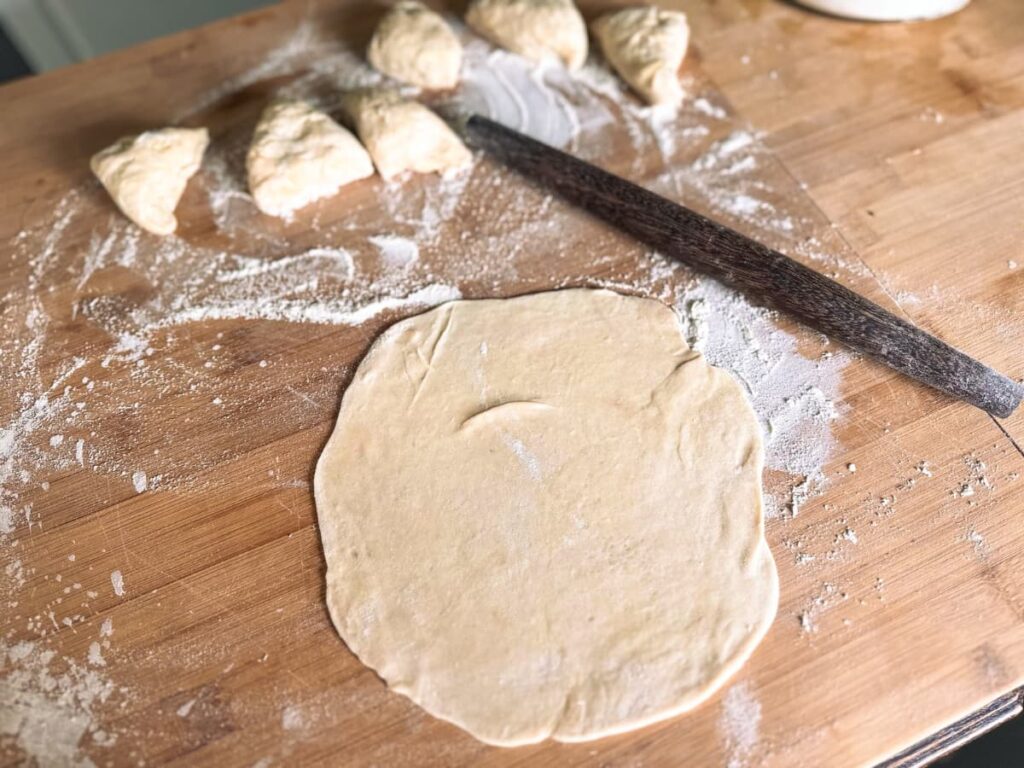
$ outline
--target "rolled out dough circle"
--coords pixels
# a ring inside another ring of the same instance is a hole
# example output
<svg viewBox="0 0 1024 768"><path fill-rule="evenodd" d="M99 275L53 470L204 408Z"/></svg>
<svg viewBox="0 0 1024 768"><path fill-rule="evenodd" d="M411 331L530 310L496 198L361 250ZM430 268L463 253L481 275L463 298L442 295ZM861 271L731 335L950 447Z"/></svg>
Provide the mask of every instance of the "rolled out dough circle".
<svg viewBox="0 0 1024 768"><path fill-rule="evenodd" d="M687 348L672 310L655 301L582 288L501 300L457 301L395 324L374 343L344 395L337 424L316 466L315 495L327 567L327 602L332 619L348 646L394 690L491 745L514 746L543 740L582 741L626 731L684 712L711 695L748 658L774 618L779 594L775 565L763 534L761 490L762 450L759 425L738 383Z"/></svg>

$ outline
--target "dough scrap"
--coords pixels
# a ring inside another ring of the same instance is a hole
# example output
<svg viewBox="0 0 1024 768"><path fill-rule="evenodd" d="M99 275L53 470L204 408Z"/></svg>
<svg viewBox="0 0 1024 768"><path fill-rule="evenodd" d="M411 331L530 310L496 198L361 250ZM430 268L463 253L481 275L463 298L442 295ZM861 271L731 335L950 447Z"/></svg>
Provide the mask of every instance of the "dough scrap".
<svg viewBox="0 0 1024 768"><path fill-rule="evenodd" d="M355 124L357 132L383 178L390 179L406 171L418 173L445 172L467 167L472 162L472 155L459 138L442 119L429 109L416 101L404 98L395 91L384 89L368 89L347 93L344 100L345 109Z"/></svg>
<svg viewBox="0 0 1024 768"><path fill-rule="evenodd" d="M534 61L539 61L550 55L556 56L571 70L578 69L585 61L588 49L586 25L572 0L472 0L466 14L466 21L475 31L500 46Z"/></svg>
<svg viewBox="0 0 1024 768"><path fill-rule="evenodd" d="M269 215L284 217L317 200L335 193L344 185L373 174L373 165L368 154L353 135L324 113L301 101L279 101L268 105L257 124L247 158L248 183L257 207Z"/></svg>
<svg viewBox="0 0 1024 768"><path fill-rule="evenodd" d="M455 301L391 326L372 346L344 395L337 424L317 464L313 486L327 567L327 603L333 622L350 649L398 692L491 745L515 746L544 740L583 741L630 730L685 712L708 697L747 660L773 620L779 598L775 565L764 537L761 492L762 446L758 422L738 382L686 347L675 313L656 301L579 288L500 300Z"/></svg>
<svg viewBox="0 0 1024 768"><path fill-rule="evenodd" d="M441 16L416 0L404 0L394 6L379 22L367 51L368 61L373 67L392 78L428 89L449 89L458 85L462 56L462 47L458 38Z"/></svg>
<svg viewBox="0 0 1024 768"><path fill-rule="evenodd" d="M165 128L123 138L93 156L90 163L91 169L103 185L122 212L143 229L159 235L167 235L176 231L177 223L174 213L189 180L199 169L204 152L210 140L207 128Z"/></svg>
<svg viewBox="0 0 1024 768"><path fill-rule="evenodd" d="M684 95L678 77L678 71L687 51L689 36L689 29L685 15L681 12L660 10L654 6L627 9L604 15L593 23L594 33L607 60L625 81L649 103L679 105Z"/></svg>

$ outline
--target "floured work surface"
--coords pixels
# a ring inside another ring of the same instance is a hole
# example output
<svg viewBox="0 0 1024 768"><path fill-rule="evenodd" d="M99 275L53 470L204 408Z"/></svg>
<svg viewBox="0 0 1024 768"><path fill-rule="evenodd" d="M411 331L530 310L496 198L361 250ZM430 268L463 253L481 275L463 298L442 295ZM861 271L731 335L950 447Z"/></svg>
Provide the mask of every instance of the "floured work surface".
<svg viewBox="0 0 1024 768"><path fill-rule="evenodd" d="M260 216L244 194L242 160L254 121L271 93L308 97L331 109L340 85L373 81L355 53L369 33L337 13L320 19L280 7L5 90L13 105L12 200L4 209L0 361L3 370L0 523L4 572L2 757L60 764L115 761L264 764L349 760L357 764L558 763L596 758L790 764L838 750L852 761L877 758L922 735L929 723L891 726L892 709L872 708L882 674L911 708L937 684L925 658L936 646L890 606L949 571L949 557L978 572L993 558L1000 529L979 530L978 514L1018 497L1018 456L973 436L974 412L952 410L938 431L891 432L945 401L872 366L631 242L481 158L463 178L359 182L286 224ZM565 286L602 286L662 300L680 311L690 342L745 383L765 431L768 537L780 569L782 596L778 619L748 665L724 691L694 713L638 733L578 746L546 744L507 752L486 747L387 691L338 641L324 609L320 550L309 482L345 382L374 337L394 320L452 298L512 295ZM683 71L690 95L677 118L645 110L595 61L571 79L556 68L534 68L476 41L469 45L460 101L712 215L893 306L794 181L701 76L694 56ZM86 172L87 155L124 133L178 119L210 126L214 144L178 210L179 236L159 241L126 224ZM965 710L1017 678L998 647L984 661L989 677L962 704ZM938 563L908 543L929 531L948 546ZM922 616L933 630L947 595L936 591ZM1005 622L997 611L972 620Z"/></svg>

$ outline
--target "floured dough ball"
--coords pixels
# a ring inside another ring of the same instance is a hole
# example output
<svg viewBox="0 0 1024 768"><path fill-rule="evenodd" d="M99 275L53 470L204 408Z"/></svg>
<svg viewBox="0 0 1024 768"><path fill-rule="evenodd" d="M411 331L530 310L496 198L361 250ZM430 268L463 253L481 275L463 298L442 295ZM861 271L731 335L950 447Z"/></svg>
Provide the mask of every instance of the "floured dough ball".
<svg viewBox="0 0 1024 768"><path fill-rule="evenodd" d="M284 217L312 202L335 193L341 186L373 174L373 165L368 154L353 135L325 114L300 101L279 101L268 106L257 125L247 158L248 183L256 204L263 213Z"/></svg>
<svg viewBox="0 0 1024 768"><path fill-rule="evenodd" d="M467 167L472 159L471 153L445 122L428 108L415 101L403 98L398 92L383 89L367 89L346 94L344 107L355 123L358 135L368 150L381 176L388 179L406 171L419 173L442 172Z"/></svg>
<svg viewBox="0 0 1024 768"><path fill-rule="evenodd" d="M649 103L678 105L684 96L678 77L678 70L685 56L689 39L689 30L685 15L680 12L662 10L652 7L627 9L602 16L593 25L595 35L607 60L623 79Z"/></svg>
<svg viewBox="0 0 1024 768"><path fill-rule="evenodd" d="M472 0L466 14L466 21L478 33L500 46L534 61L553 55L559 57L568 69L578 69L586 59L588 47L586 27L581 15L571 0Z"/></svg>
<svg viewBox="0 0 1024 768"><path fill-rule="evenodd" d="M367 57L371 65L381 72L396 79L429 89L449 89L457 85L462 58L461 43L442 17L419 2L410 0L397 3L379 23L367 51Z"/></svg>
<svg viewBox="0 0 1024 768"><path fill-rule="evenodd" d="M93 172L104 186L123 213L142 228L159 235L166 235L175 232L177 224L174 212L190 177L199 169L202 157L209 142L208 129L166 128L124 138L93 156L90 165Z"/></svg>

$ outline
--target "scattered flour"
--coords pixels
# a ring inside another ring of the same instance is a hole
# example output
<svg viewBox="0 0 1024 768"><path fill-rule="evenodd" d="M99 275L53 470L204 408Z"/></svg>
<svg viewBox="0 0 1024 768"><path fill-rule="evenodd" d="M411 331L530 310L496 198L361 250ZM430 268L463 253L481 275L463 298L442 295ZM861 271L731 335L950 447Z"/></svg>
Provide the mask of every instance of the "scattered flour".
<svg viewBox="0 0 1024 768"><path fill-rule="evenodd" d="M72 766L76 768L93 768L94 764L82 751L81 744L86 737L97 746L110 746L116 739L97 725L97 714L114 695L125 693L95 667L103 665L97 649L90 648L88 666L60 656L42 643L22 641L11 646L0 640L0 670L4 671L0 683L0 740L8 740L26 756L30 756L38 766Z"/></svg>
<svg viewBox="0 0 1024 768"><path fill-rule="evenodd" d="M768 494L768 513L773 516L787 512L797 515L801 502L826 486L823 468L836 447L831 428L841 414L837 405L842 371L850 359L847 352L826 350L815 360L797 353L798 337L779 327L776 314L753 305L739 294L712 280L701 280L695 288L687 291L676 305L692 343L703 352L710 362L731 372L746 390L762 425L765 437L767 466L798 478L798 482L789 489L787 499Z"/></svg>
<svg viewBox="0 0 1024 768"><path fill-rule="evenodd" d="M548 62L532 63L514 54L493 48L479 39L468 39L465 48L465 63L457 106L461 110L483 114L553 146L564 148L574 148L581 130L597 128L602 122L612 120L609 113L586 115L586 125L581 124L581 110L570 100L569 93L578 92L570 74L561 66Z"/></svg>
<svg viewBox="0 0 1024 768"><path fill-rule="evenodd" d="M720 106L711 102L706 97L698 97L692 100L692 107L699 112L719 120L724 120L728 118L728 113Z"/></svg>
<svg viewBox="0 0 1024 768"><path fill-rule="evenodd" d="M797 614L797 619L803 633L808 634L818 633L819 623L825 613L848 600L850 595L831 581L821 582L816 594L808 599L804 607ZM839 538L847 538L841 534ZM879 578L878 584L882 583Z"/></svg>
<svg viewBox="0 0 1024 768"><path fill-rule="evenodd" d="M87 658L89 663L94 666L105 666L106 662L102 655L102 645L98 642L94 641L90 645Z"/></svg>
<svg viewBox="0 0 1024 768"><path fill-rule="evenodd" d="M296 72L308 66L310 60L339 51L339 43L323 33L323 29L310 19L302 20L291 35L278 46L265 54L261 61L235 77L227 79L196 99L189 107L176 117L177 122L200 112L260 81Z"/></svg>
<svg viewBox="0 0 1024 768"><path fill-rule="evenodd" d="M724 695L718 725L726 746L727 768L741 768L759 763L754 758L760 735L760 724L762 716L761 704L751 690L748 681L742 681L731 686Z"/></svg>
<svg viewBox="0 0 1024 768"><path fill-rule="evenodd" d="M120 597L124 596L125 592L123 578L122 574L120 570L116 570L111 573L110 578L113 590L116 596Z"/></svg>
<svg viewBox="0 0 1024 768"><path fill-rule="evenodd" d="M596 232L589 220L486 160L454 177L423 177L399 183L359 182L359 191L301 213L293 224L270 221L256 210L245 188L244 157L257 110L243 114L218 134L198 178L213 235L195 244L184 218L182 235L156 240L122 219L91 181L69 192L10 242L14 288L0 298L0 372L7 384L0 399L0 554L8 584L1 597L16 604L36 570L26 553L14 549L23 535L46 535L48 522L35 508L38 489L64 475L96 475L139 493L189 486L205 467L235 457L229 452L163 459L158 436L125 430L112 416L140 429L151 412L188 420L219 419L236 406L258 411L272 395L282 410L265 418L292 425L298 409L318 409L324 419L335 400L336 364L328 386L313 387L325 364L283 354L301 335L284 327L275 346L251 350L252 337L282 325L326 328L362 325L385 313L408 313L457 298L584 284L656 297L676 307L692 344L744 384L766 433L767 466L788 476L786 485L769 491L769 511L796 515L801 501L824 486L823 466L833 452L841 373L849 358L713 281L696 278L684 267ZM440 107L460 112L476 110L633 178L769 243L836 269L856 270L822 243L808 210L785 177L772 174L772 160L756 133L734 121L717 94L692 77L684 84L692 95L677 111L644 106L595 58L573 75L552 64L533 64L471 38L458 26L467 43L463 86ZM105 675L117 675L119 654L108 653L114 624L108 616L84 657L69 658L38 643L0 643L6 658L0 696L13 703L12 715L0 716L0 732L40 765L91 765L82 745L103 746L117 738L100 727L106 704L131 695ZM264 60L199 97L181 117L200 120L254 85L274 81L277 94L335 109L342 89L380 81L357 53L344 47L323 27L306 22ZM752 760L757 741L761 707L744 682L726 692L721 728L735 767ZM72 321L90 336L82 357L52 360L44 353ZM49 614L33 618L29 625L40 637L88 618ZM558 256L584 247L599 278L567 270ZM539 460L512 437L508 445L532 478L541 476ZM280 714L283 729L307 728L310 715L290 706ZM239 338L219 338L216 322L246 321ZM120 569L109 576L116 597L127 594ZM282 396L276 376L291 382ZM462 215L478 225L463 232ZM195 700L176 710L185 718Z"/></svg>
<svg viewBox="0 0 1024 768"><path fill-rule="evenodd" d="M535 481L539 481L542 476L540 461L525 445L522 441L516 438L506 435L505 441L509 448L517 458L530 478Z"/></svg>
<svg viewBox="0 0 1024 768"><path fill-rule="evenodd" d="M391 235L370 236L369 241L378 248L385 263L390 267L397 267L406 268L413 264L419 257L419 248L415 241L402 237Z"/></svg>
<svg viewBox="0 0 1024 768"><path fill-rule="evenodd" d="M197 700L193 698L179 706L176 711L177 716L181 718L187 718Z"/></svg>
<svg viewBox="0 0 1024 768"><path fill-rule="evenodd" d="M295 706L286 706L282 712L281 721L282 728L287 731L292 731L301 729L305 725L301 710Z"/></svg>
<svg viewBox="0 0 1024 768"><path fill-rule="evenodd" d="M355 265L351 254L343 248L332 248L316 247L292 256L288 256L271 261L237 255L238 268L224 270L214 275L214 279L219 282L228 282L261 276L272 272L285 271L296 271L300 265L313 264L313 268L319 271L337 270L345 277L351 277L355 271Z"/></svg>
<svg viewBox="0 0 1024 768"><path fill-rule="evenodd" d="M975 553L978 557L984 558L988 557L989 552L983 535L978 532L974 526L970 526L965 536L966 540L971 543Z"/></svg>
<svg viewBox="0 0 1024 768"><path fill-rule="evenodd" d="M461 298L461 292L451 285L432 284L413 291L408 296L387 296L359 305L351 305L344 303L310 303L305 301L284 299L271 303L253 299L244 299L185 309L168 315L159 325L163 327L206 321L235 319L280 321L284 322L335 325L359 325L388 310L427 307Z"/></svg>

